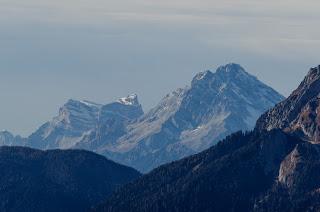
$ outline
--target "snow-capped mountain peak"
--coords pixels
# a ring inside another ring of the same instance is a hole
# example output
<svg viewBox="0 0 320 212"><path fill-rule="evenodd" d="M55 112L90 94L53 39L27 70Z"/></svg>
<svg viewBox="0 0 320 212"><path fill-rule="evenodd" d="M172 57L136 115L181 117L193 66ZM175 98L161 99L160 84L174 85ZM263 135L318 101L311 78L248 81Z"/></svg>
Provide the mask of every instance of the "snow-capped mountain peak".
<svg viewBox="0 0 320 212"><path fill-rule="evenodd" d="M126 105L136 105L136 106L140 105L139 103L137 94L133 94L129 95L126 97L121 98L117 101L120 103Z"/></svg>
<svg viewBox="0 0 320 212"><path fill-rule="evenodd" d="M230 64L223 65L219 67L218 68L216 72L218 73L221 72L234 73L232 74L241 73L248 74L248 72L246 72L244 68L240 65L235 63L228 63Z"/></svg>
<svg viewBox="0 0 320 212"><path fill-rule="evenodd" d="M228 64L219 68L216 72L206 71L198 73L193 79L191 85L184 89L180 89L168 95L160 101L158 105L133 123L128 126L128 132L115 143L104 148L101 153L112 159L136 168L143 172L148 171L164 163L172 161L203 150L213 145L230 133L240 130L249 130L253 128L258 117L265 111L283 99L281 95L246 72L240 65L234 64Z"/></svg>
<svg viewBox="0 0 320 212"><path fill-rule="evenodd" d="M225 78L242 80L252 80L256 81L258 80L257 77L250 74L240 65L235 63L230 63L219 67L216 72L216 75Z"/></svg>
<svg viewBox="0 0 320 212"><path fill-rule="evenodd" d="M59 148L64 149L77 147L89 136L95 137L96 130L100 128L106 130L98 135L105 134L109 135L113 132L113 136L120 130L126 122L136 118L143 114L142 108L137 99L137 95L130 95L127 97L121 99L121 104L119 101L104 105L85 100L80 101L71 99L60 108L58 116L54 117L53 119L42 126L34 133L29 138L29 146L42 149ZM114 127L114 131L108 129Z"/></svg>

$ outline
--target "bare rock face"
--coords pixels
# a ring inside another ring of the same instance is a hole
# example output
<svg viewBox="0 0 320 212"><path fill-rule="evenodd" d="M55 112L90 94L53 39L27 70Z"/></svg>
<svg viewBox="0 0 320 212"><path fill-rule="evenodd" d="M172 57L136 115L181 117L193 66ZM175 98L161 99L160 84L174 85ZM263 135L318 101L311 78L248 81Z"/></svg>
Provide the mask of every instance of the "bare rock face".
<svg viewBox="0 0 320 212"><path fill-rule="evenodd" d="M319 116L319 111L320 95L319 97L320 89L320 66L311 69L305 78L297 89L290 95L288 99L280 103L274 108L268 111L268 112L261 116L257 123L256 129L261 130L269 130L277 128L284 130L286 132L294 133L307 140L311 142L318 143L320 142L320 134L319 125L320 121Z"/></svg>
<svg viewBox="0 0 320 212"><path fill-rule="evenodd" d="M315 191L320 188L320 146L318 145L308 143L304 143L296 146L296 147L286 158L281 164L279 175L278 179L280 183L290 190L290 193L299 193L302 191L306 192Z"/></svg>
<svg viewBox="0 0 320 212"><path fill-rule="evenodd" d="M279 175L273 186L261 197L256 202L254 210L255 211L320 211L320 201L319 203L320 196L320 146L316 144L313 144L306 142L297 145L294 149L282 162L280 166Z"/></svg>
<svg viewBox="0 0 320 212"><path fill-rule="evenodd" d="M314 143L319 143L320 141L320 99L318 96L314 98L303 107L297 117L291 124L290 130L299 134L303 136L310 141Z"/></svg>

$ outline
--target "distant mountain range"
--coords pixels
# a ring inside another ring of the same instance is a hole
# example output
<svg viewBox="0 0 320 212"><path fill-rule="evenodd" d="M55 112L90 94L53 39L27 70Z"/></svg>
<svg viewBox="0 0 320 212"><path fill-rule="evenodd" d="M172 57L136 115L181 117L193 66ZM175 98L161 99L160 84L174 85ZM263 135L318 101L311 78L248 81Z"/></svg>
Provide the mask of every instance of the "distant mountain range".
<svg viewBox="0 0 320 212"><path fill-rule="evenodd" d="M0 211L12 212L23 211L88 211L91 206L98 204L122 185L140 177L140 173L133 169L120 165L108 160L102 156L90 152L79 150L57 150L43 151L31 149L24 147L0 147L0 167L1 171L0 180Z"/></svg>
<svg viewBox="0 0 320 212"><path fill-rule="evenodd" d="M259 104L271 103L275 97L282 97L247 73L238 65L231 64L219 68L215 73L207 71L199 74L194 78L190 87L178 90L165 97L157 107L144 114L135 94L106 105L101 105L85 101L70 101L60 109L59 116L44 125L27 139L16 137L5 131L0 133L0 142L5 145L31 145L43 148L87 148L126 163L134 162L142 171L163 163L166 156L168 161L191 154L209 146L215 145L197 154L161 166L142 176L138 171L111 161L100 155L82 150L37 150L24 147L0 147L0 211L96 211L117 212L121 211L140 212L163 212L234 211L281 212L320 211L320 142L319 137L320 121L320 66L311 69L300 85L290 96L262 114L254 126L250 124ZM253 129L252 131L232 133L216 144L216 139L226 136L222 133L232 132L238 124L244 129ZM147 164L141 168L143 161ZM219 82L227 83L221 86Z"/></svg>
<svg viewBox="0 0 320 212"><path fill-rule="evenodd" d="M141 212L146 211L182 211L273 211L277 212L288 211L320 211L320 157L319 134L320 66L311 69L299 87L286 99L260 117L254 131L246 133L239 132L231 135L215 146L199 154L160 167L132 183L115 192L105 203L97 207L93 211L137 211Z"/></svg>
<svg viewBox="0 0 320 212"><path fill-rule="evenodd" d="M103 155L115 161L135 168L143 172L147 172L161 165L202 151L210 147L226 136L239 130L249 130L253 129L256 121L260 115L282 100L283 96L248 73L238 64L228 64L218 68L214 73L210 71L201 72L195 76L190 85L183 89L179 89L165 96L156 107L144 114L141 106L136 95L131 95L111 104L103 105L85 101L70 100L59 110L59 115L43 125L27 139L19 140L2 139L2 144L9 145L23 145L41 149L53 149L57 148L66 149L84 149L93 151Z"/></svg>
<svg viewBox="0 0 320 212"><path fill-rule="evenodd" d="M23 138L20 136L15 136L11 133L9 131L3 130L5 131L0 131L0 146L22 146L26 144L27 140L28 139Z"/></svg>

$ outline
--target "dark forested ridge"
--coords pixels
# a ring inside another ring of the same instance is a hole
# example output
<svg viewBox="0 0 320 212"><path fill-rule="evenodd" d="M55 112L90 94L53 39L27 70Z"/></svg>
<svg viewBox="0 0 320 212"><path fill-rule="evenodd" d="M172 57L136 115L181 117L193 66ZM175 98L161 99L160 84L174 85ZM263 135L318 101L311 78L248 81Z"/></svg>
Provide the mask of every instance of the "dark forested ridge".
<svg viewBox="0 0 320 212"><path fill-rule="evenodd" d="M139 177L140 173L131 168L120 165L108 160L103 157L90 152L78 150L68 150L64 151L60 150L44 151L37 150L21 147L0 147L0 168L1 172L0 179L0 211L83 211L87 210L93 205L97 204L103 200L121 185L125 184Z"/></svg>
<svg viewBox="0 0 320 212"><path fill-rule="evenodd" d="M299 143L303 143L298 139L290 136L278 130L270 132L256 133L254 132L245 134L237 133L230 136L216 146L202 153L161 167L155 170L117 192L104 204L96 208L96 211L248 211L253 210L256 202L259 201L260 196L267 193L273 186L278 176L278 172L280 168L281 162L295 147Z"/></svg>

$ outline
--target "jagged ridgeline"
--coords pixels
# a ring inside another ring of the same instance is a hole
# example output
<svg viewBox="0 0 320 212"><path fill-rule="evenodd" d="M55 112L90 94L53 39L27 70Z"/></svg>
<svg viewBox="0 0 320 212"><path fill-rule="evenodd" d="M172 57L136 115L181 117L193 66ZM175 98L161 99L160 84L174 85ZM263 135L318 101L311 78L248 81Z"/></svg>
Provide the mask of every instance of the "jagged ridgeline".
<svg viewBox="0 0 320 212"><path fill-rule="evenodd" d="M198 74L194 77L190 85L183 89L179 89L167 95L153 108L144 114L141 106L136 95L131 95L109 104L103 105L85 101L70 100L60 110L59 115L41 127L26 140L23 144L36 148L45 149L60 148L64 149L71 148L81 148L99 153L115 161L135 168L143 172L147 172L161 165L202 151L214 145L226 136L239 130L249 130L253 129L256 121L260 115L284 99L280 94L245 71L239 64L228 64L218 68L215 72L205 71Z"/></svg>
<svg viewBox="0 0 320 212"><path fill-rule="evenodd" d="M154 211L183 211L187 212L194 211L273 211L277 212L290 211L320 211L320 149L318 137L319 121L318 116L319 112L320 74L320 67L311 69L297 90L288 98L261 116L254 131L246 134L240 133L233 134L215 146L199 154L160 167L116 192L103 204L96 207L94 211L137 211L141 212Z"/></svg>
<svg viewBox="0 0 320 212"><path fill-rule="evenodd" d="M284 101L266 113L258 120L257 125L257 129L262 130L264 129L269 130L279 128L287 132L291 133L296 134L306 140L316 143L320 143L320 117L319 113L320 109L320 66L311 69L308 74L296 90Z"/></svg>

